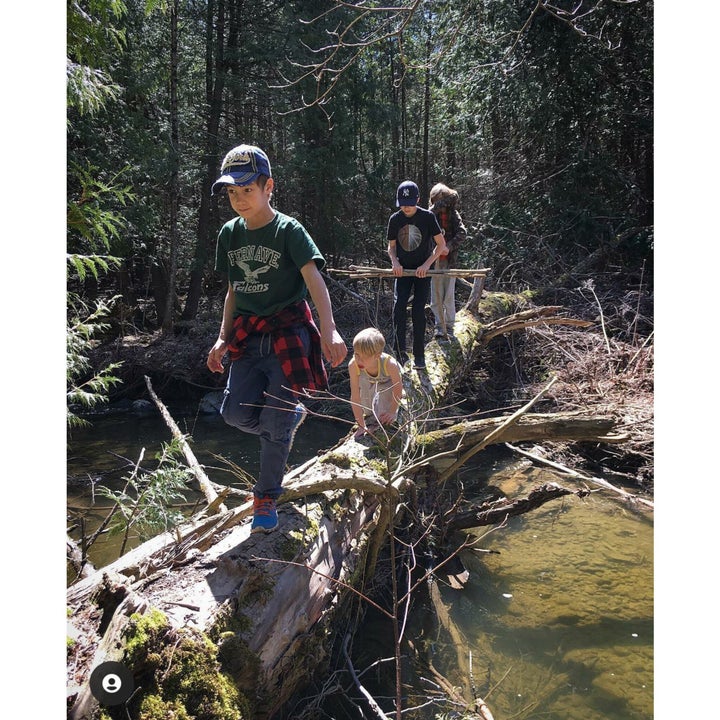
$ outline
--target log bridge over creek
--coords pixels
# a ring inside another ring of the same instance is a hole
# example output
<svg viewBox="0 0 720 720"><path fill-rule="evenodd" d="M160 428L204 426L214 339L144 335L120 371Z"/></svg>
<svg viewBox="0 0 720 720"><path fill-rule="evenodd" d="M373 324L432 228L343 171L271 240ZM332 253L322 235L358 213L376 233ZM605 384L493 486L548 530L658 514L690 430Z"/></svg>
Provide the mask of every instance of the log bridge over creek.
<svg viewBox="0 0 720 720"><path fill-rule="evenodd" d="M149 383L147 387L174 434L182 440L188 463L207 498L207 506L179 526L140 545L106 567L83 574L67 589L69 637L73 640L68 662L68 717L74 720L99 719L101 709L89 689L90 672L102 661L120 661L132 668L136 690L125 708L102 708L105 717L140 717L169 717L181 707L194 718L270 719L285 702L306 686L314 669L319 669L341 645L350 665L346 642L338 642L336 630L349 628L351 609L372 601L362 592L402 513L448 483L466 460L492 443L552 440L621 443L627 438L616 431L614 418L571 414L533 414L529 412L541 393L513 415L441 425L432 420L454 386L469 370L492 337L538 324L568 324L583 327L591 324L564 316L559 307L532 307L520 297L495 293L483 295L480 274L466 306L458 312L453 343L427 345L427 372L409 371L404 376L407 420L396 437L354 441L351 432L341 443L290 472L283 481L286 489L279 506L280 528L267 535L250 533L248 520L253 508L245 493L216 485L209 480ZM473 508L463 504L445 516L438 530L446 538L469 527L493 524L573 492L585 493L594 479L586 477L583 489L574 491L549 483L524 498L504 499ZM466 708L468 717L493 718L489 707L468 688L457 688L429 665L443 693ZM376 717L388 717L370 695L366 694L367 705ZM224 504L234 492L242 495L240 504L230 510ZM399 606L389 609L389 625Z"/></svg>

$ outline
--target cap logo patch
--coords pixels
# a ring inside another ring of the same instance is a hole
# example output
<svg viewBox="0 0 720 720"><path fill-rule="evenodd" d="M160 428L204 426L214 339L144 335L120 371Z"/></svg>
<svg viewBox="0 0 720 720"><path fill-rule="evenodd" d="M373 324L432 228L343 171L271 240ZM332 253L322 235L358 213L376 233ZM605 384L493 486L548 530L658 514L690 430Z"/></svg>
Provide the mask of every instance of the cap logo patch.
<svg viewBox="0 0 720 720"><path fill-rule="evenodd" d="M251 153L247 150L243 149L228 155L225 159L222 170L224 172L226 168L237 165L244 165L253 164L253 158Z"/></svg>

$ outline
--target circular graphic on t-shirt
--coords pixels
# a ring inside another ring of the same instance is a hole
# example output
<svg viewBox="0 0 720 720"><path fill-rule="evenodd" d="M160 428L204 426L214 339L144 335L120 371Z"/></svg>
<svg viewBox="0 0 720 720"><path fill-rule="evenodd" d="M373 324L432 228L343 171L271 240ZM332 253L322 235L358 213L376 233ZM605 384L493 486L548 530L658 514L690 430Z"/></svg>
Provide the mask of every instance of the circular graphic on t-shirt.
<svg viewBox="0 0 720 720"><path fill-rule="evenodd" d="M418 227L412 224L405 225L399 230L397 239L401 247L407 252L415 251L420 245L422 241L422 234Z"/></svg>

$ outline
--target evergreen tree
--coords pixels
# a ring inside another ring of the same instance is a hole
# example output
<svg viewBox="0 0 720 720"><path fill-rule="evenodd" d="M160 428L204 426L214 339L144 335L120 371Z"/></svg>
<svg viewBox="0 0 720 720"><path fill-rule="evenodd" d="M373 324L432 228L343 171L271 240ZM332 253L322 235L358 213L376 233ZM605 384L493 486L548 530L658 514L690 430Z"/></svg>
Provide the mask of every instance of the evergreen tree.
<svg viewBox="0 0 720 720"><path fill-rule="evenodd" d="M105 183L95 175L97 168L90 164L71 163L69 167L68 196L68 234L67 367L68 426L78 425L81 421L72 408L93 406L104 401L110 388L120 380L112 374L118 368L115 363L93 374L87 355L95 335L108 327L102 321L109 311L112 303L97 300L92 307L81 297L81 284L89 275L97 280L99 272L106 272L118 259L105 254L110 248L112 239L118 237L123 224L122 216L112 208L113 203L124 205L132 196L127 186L121 185L117 175ZM75 111L79 116L95 114L108 99L116 96L118 88L112 84L101 66L109 49L119 50L123 43L123 34L111 24L126 12L122 2L93 2L86 8L78 2L70 3L68 15L68 37L67 84L69 116Z"/></svg>

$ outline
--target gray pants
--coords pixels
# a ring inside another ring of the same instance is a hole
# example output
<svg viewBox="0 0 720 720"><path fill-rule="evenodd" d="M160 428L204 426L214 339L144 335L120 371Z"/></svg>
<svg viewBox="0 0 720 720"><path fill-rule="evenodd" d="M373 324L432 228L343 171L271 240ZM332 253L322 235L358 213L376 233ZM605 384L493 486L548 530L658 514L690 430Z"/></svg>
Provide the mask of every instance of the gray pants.
<svg viewBox="0 0 720 720"><path fill-rule="evenodd" d="M435 320L435 330L446 330L449 332L453 330L456 315L455 296L455 290L456 278L447 276L435 275L432 276L431 299L431 307ZM447 269L447 260L439 259L436 263L436 269Z"/></svg>
<svg viewBox="0 0 720 720"><path fill-rule="evenodd" d="M223 401L220 412L226 423L248 433L258 435L260 439L260 469L258 481L253 489L256 495L277 498L282 492L282 483L290 448L292 430L295 418L294 410L298 402L297 396L288 389L289 384L273 348L271 334L248 336L244 356L231 364ZM299 332L306 350L310 343L308 330L303 327Z"/></svg>

